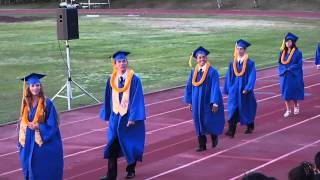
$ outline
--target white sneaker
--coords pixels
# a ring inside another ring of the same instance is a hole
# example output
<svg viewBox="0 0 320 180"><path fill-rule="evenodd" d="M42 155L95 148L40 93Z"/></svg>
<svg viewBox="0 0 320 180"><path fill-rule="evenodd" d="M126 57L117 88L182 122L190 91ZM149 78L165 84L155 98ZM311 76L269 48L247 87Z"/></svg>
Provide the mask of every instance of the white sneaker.
<svg viewBox="0 0 320 180"><path fill-rule="evenodd" d="M283 114L283 118L284 117L286 118L290 116L291 112L291 110L285 110L287 111Z"/></svg>
<svg viewBox="0 0 320 180"><path fill-rule="evenodd" d="M294 115L298 115L300 111L299 108L299 106L295 107L294 108Z"/></svg>

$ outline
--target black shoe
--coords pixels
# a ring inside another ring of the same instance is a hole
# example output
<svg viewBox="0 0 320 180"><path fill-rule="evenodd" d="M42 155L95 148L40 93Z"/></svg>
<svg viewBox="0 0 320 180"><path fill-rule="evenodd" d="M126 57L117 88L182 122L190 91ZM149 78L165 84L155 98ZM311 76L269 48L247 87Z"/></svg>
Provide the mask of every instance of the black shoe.
<svg viewBox="0 0 320 180"><path fill-rule="evenodd" d="M247 131L246 129L245 134L251 134L253 132L254 128L254 123L249 124L247 126Z"/></svg>
<svg viewBox="0 0 320 180"><path fill-rule="evenodd" d="M206 150L206 146L199 146L196 150L196 152L201 152Z"/></svg>
<svg viewBox="0 0 320 180"><path fill-rule="evenodd" d="M212 148L215 148L218 144L218 136L216 135L211 135L212 143Z"/></svg>
<svg viewBox="0 0 320 180"><path fill-rule="evenodd" d="M247 128L245 132L245 134L252 134L253 130L252 128Z"/></svg>
<svg viewBox="0 0 320 180"><path fill-rule="evenodd" d="M232 131L227 131L225 134L225 135L231 137L229 138L234 138L234 134L235 135Z"/></svg>
<svg viewBox="0 0 320 180"><path fill-rule="evenodd" d="M104 177L100 177L100 180L116 180L116 178L111 178L107 176L102 176Z"/></svg>
<svg viewBox="0 0 320 180"><path fill-rule="evenodd" d="M100 177L100 180L108 180L108 177L106 176L102 176L104 177Z"/></svg>
<svg viewBox="0 0 320 180"><path fill-rule="evenodd" d="M135 172L133 171L129 171L128 173L127 171L127 176L124 178L128 179L131 179L135 177Z"/></svg>
<svg viewBox="0 0 320 180"><path fill-rule="evenodd" d="M206 149L206 144L207 140L205 135L200 135L199 137L198 135L198 139L199 147L195 150L198 152L205 151Z"/></svg>

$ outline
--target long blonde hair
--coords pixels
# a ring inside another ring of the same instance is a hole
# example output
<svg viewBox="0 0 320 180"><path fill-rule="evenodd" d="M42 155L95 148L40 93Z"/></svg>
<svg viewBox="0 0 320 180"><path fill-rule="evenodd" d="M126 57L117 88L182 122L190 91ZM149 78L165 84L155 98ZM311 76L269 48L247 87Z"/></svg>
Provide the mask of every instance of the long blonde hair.
<svg viewBox="0 0 320 180"><path fill-rule="evenodd" d="M44 115L39 119L39 123L45 123L46 119L47 119L46 116L47 112L46 114L46 99L43 91L43 87L41 83L40 86L40 91L38 95L36 95L44 101L42 101L43 105L42 103L43 111L42 109ZM23 97L22 103L22 107L28 106L32 105L33 100L33 96L30 90L30 89L29 85L26 89L26 95L27 96ZM23 113L24 112L21 112L21 116Z"/></svg>

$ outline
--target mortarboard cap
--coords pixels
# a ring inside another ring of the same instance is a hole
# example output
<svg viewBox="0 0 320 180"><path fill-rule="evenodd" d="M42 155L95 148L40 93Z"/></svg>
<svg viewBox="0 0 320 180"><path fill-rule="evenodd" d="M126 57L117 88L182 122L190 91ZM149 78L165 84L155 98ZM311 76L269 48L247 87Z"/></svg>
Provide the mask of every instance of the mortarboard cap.
<svg viewBox="0 0 320 180"><path fill-rule="evenodd" d="M199 47L195 50L194 49L193 56L194 58L198 58L196 57L201 54L207 56L210 52L201 46Z"/></svg>
<svg viewBox="0 0 320 180"><path fill-rule="evenodd" d="M35 73L32 73L20 79L23 81L26 80L28 85L33 84L41 83L40 80L42 78L46 76L47 75Z"/></svg>
<svg viewBox="0 0 320 180"><path fill-rule="evenodd" d="M240 47L245 49L251 45L250 43L242 39L240 39L237 41L236 42L237 47Z"/></svg>
<svg viewBox="0 0 320 180"><path fill-rule="evenodd" d="M289 31L285 37L285 41L291 40L295 42L298 40L298 36L297 36L290 32Z"/></svg>
<svg viewBox="0 0 320 180"><path fill-rule="evenodd" d="M127 57L126 57L129 53L130 55L130 52L122 51L118 51L112 55L112 58L116 61L127 60Z"/></svg>

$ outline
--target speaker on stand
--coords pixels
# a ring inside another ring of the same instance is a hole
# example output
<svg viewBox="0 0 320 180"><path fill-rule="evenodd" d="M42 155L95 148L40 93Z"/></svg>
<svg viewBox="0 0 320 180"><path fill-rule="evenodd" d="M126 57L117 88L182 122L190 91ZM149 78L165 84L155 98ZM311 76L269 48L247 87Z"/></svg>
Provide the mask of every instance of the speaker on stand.
<svg viewBox="0 0 320 180"><path fill-rule="evenodd" d="M72 109L71 108L71 100L82 96L86 94L97 102L100 103L100 101L83 88L77 83L72 79L71 70L70 46L69 45L68 40L77 39L79 39L78 13L78 10L75 8L58 8L57 11L56 17L57 21L57 39L60 40L65 40L66 57L67 61L66 63L67 67L67 80L64 86L54 95L53 100L57 97L67 99L68 105L68 110ZM73 97L72 92L72 84L73 84L81 90L84 94L81 94L77 96ZM60 94L65 88L67 91L67 95L65 96Z"/></svg>

